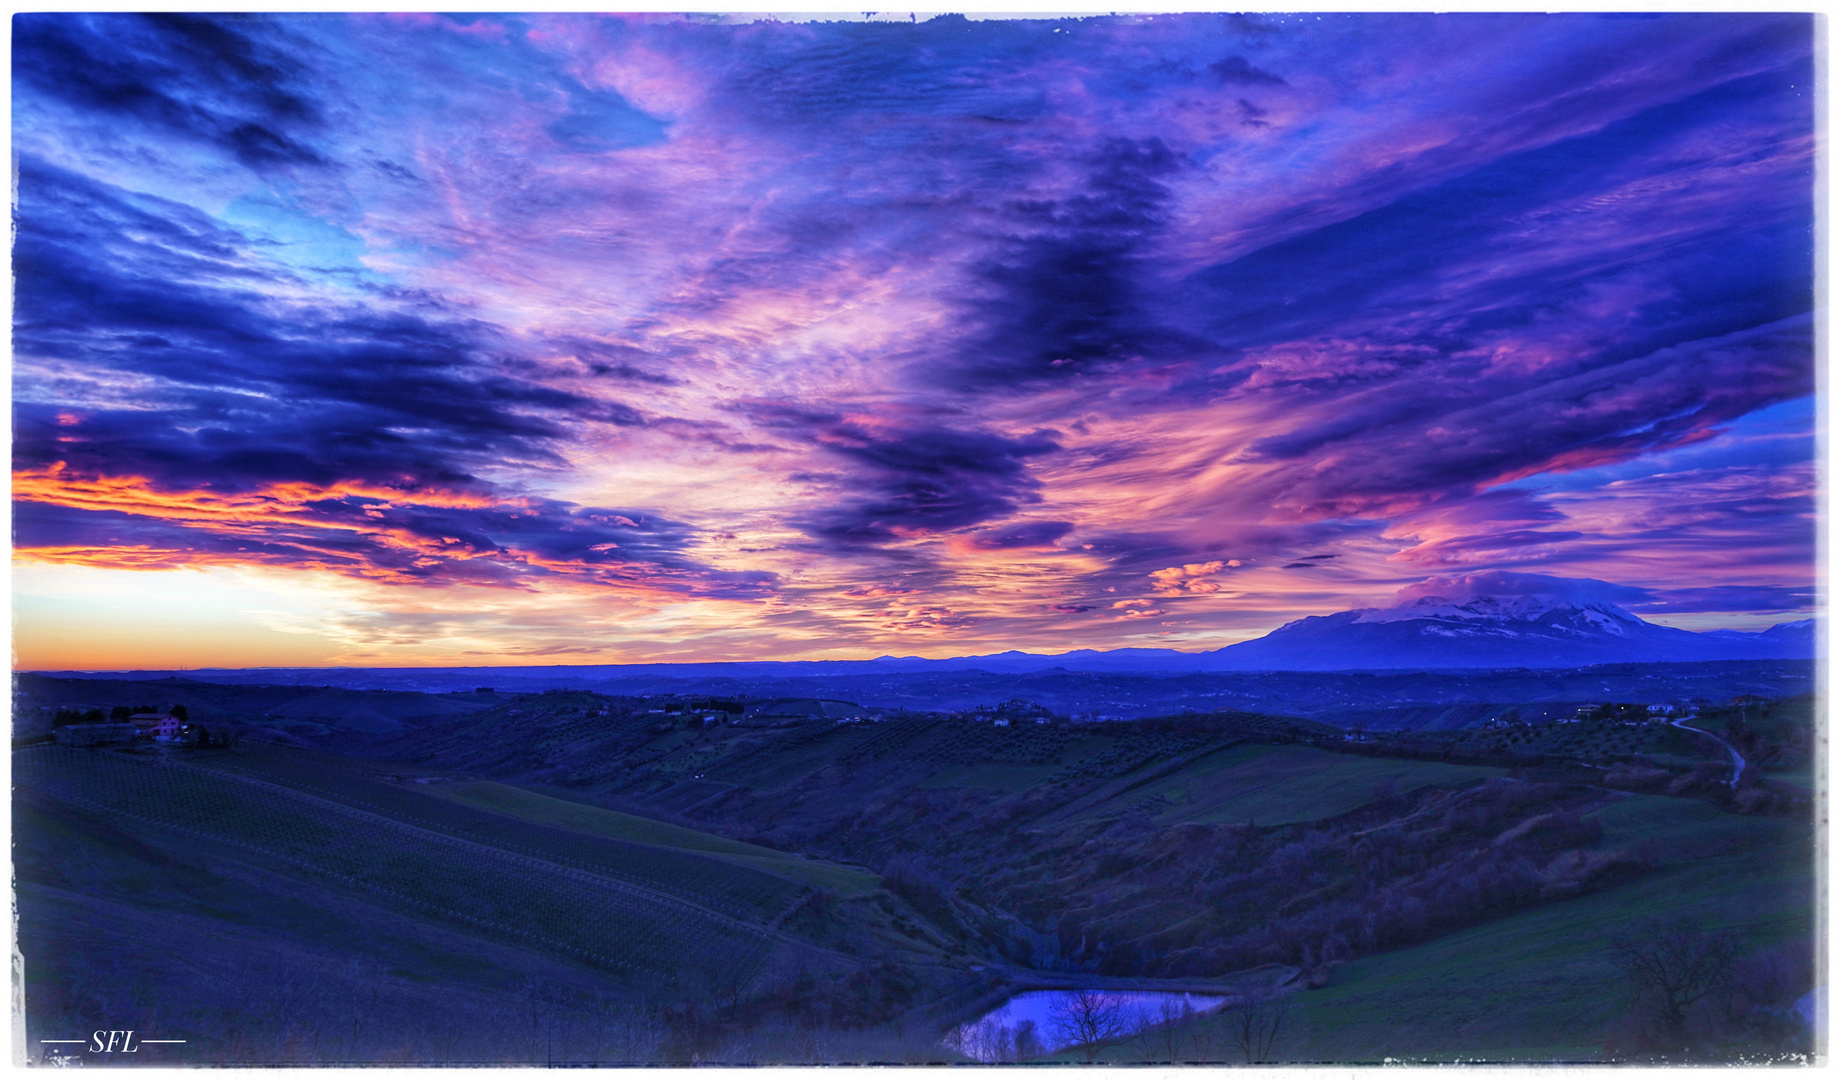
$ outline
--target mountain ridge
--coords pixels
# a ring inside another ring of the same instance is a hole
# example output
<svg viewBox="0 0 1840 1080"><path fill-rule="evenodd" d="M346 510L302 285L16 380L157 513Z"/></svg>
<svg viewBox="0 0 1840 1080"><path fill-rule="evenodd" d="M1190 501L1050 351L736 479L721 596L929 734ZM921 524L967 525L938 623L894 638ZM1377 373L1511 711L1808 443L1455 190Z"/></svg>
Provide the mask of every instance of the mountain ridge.
<svg viewBox="0 0 1840 1080"><path fill-rule="evenodd" d="M161 669L110 671L43 671L36 674L131 678L160 677L212 681L353 672L384 674L451 673L488 680L497 672L531 679L547 674L575 677L595 675L851 675L979 672L1014 674L1055 670L1153 674L1274 671L1363 671L1579 667L1619 663L1687 663L1711 660L1810 660L1816 658L1816 618L1779 623L1763 631L1685 631L1635 620L1654 634L1626 649L1589 648L1589 639L1576 639L1572 649L1540 649L1537 640L1509 635L1507 627L1495 627L1495 635L1470 634L1468 640L1448 632L1436 635L1435 649L1350 652L1328 634L1348 625L1397 627L1411 620L1360 623L1357 616L1377 609L1357 610L1295 620L1260 638L1212 650L1194 652L1139 647L1114 650L1081 649L1058 654L1032 653L1019 650L944 658L887 655L867 660L725 661L591 665L371 667L292 667ZM1477 656L1473 643L1493 635L1502 645ZM1627 646L1631 636L1619 634L1615 640Z"/></svg>

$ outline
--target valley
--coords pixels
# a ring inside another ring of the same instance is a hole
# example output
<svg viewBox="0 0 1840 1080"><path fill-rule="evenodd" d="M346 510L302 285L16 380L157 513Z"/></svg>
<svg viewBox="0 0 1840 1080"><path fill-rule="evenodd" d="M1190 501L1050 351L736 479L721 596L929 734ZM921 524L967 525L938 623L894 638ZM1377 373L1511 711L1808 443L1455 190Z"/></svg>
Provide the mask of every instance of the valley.
<svg viewBox="0 0 1840 1080"><path fill-rule="evenodd" d="M206 746L75 747L15 729L17 867L30 1037L57 1038L105 1012L184 1040L188 1063L663 1063L1240 1060L1253 1004L1273 1021L1268 1060L1670 1060L1798 1053L1797 1028L1774 1020L1813 987L1813 701L1785 696L1699 707L1694 724L1745 751L1737 785L1722 743L1613 704L1560 724L1498 711L1495 726L1386 732L1267 712L1191 712L1142 720L1082 723L1017 703L961 714L704 693L626 697L575 690L435 694L20 676L17 715L183 696L196 723L220 734ZM1666 925L1729 944L1732 984L1691 1043L1671 1047L1623 976L1617 941ZM1093 1027L1080 1040L986 1024L975 1047L952 1034L1017 994L1044 990L1203 994L1226 1007Z"/></svg>

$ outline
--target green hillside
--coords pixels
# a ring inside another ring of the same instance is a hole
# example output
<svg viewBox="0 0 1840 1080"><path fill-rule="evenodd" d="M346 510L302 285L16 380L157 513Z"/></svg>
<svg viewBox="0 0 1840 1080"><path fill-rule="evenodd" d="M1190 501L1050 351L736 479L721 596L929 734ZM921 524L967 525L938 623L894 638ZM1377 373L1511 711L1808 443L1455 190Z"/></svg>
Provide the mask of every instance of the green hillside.
<svg viewBox="0 0 1840 1080"><path fill-rule="evenodd" d="M427 785L427 794L530 823L666 849L702 853L729 863L852 896L872 893L880 888L880 880L870 872L805 858L648 818L552 797L518 787L486 781L469 781Z"/></svg>
<svg viewBox="0 0 1840 1080"><path fill-rule="evenodd" d="M1614 802L1594 815L1605 823L1604 846L1652 850L1663 865L1653 873L1614 888L1500 918L1423 944L1338 965L1325 987L1294 995L1290 1016L1272 1057L1288 1062L1536 1062L1605 1060L1608 1029L1629 1008L1629 986L1609 942L1657 915L1688 913L1709 929L1732 929L1747 953L1812 939L1815 908L1810 868L1814 832L1807 823L1725 814L1682 800L1636 796ZM1223 1046L1222 1020L1199 1021L1190 1037ZM1120 1046L1111 1056L1129 1060L1131 1049Z"/></svg>
<svg viewBox="0 0 1840 1080"><path fill-rule="evenodd" d="M722 911L778 906L779 896L758 899L727 878L641 872L615 876L612 861L590 872L414 827L354 806L175 761L152 761L124 755L45 747L16 756L15 781L85 811L230 846L264 861L362 892L374 902L427 914L499 937L571 956L624 976L655 978L679 972L686 955L722 956L751 978L775 942L759 928ZM716 904L705 906L697 886L724 885ZM646 886L662 878L675 887L669 893Z"/></svg>

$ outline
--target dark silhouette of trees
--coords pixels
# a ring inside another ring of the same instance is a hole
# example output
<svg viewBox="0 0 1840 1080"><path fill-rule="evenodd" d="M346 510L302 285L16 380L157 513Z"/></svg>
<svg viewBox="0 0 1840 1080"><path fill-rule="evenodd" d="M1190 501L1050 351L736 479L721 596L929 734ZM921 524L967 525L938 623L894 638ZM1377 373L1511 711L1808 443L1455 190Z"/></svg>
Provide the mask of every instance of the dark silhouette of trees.
<svg viewBox="0 0 1840 1080"><path fill-rule="evenodd" d="M1019 1020L1014 1026L1004 1024L997 1017L987 1017L947 1033L944 1041L947 1046L977 1061L989 1064L1026 1061L1048 1052L1039 1036L1035 1021L1028 1019Z"/></svg>
<svg viewBox="0 0 1840 1080"><path fill-rule="evenodd" d="M1037 1032L1035 1021L1028 1019L1023 1019L1016 1025L1013 1042L1015 1061L1026 1061L1044 1054L1046 1049Z"/></svg>
<svg viewBox="0 0 1840 1080"><path fill-rule="evenodd" d="M1174 1063L1183 1060L1189 1025L1197 1014L1185 996L1169 996L1162 999L1154 1012L1141 1016L1138 1036L1142 1040L1144 1053L1147 1061Z"/></svg>
<svg viewBox="0 0 1840 1080"><path fill-rule="evenodd" d="M1068 992L1053 1006L1052 1015L1056 1032L1066 1044L1081 1046L1088 1063L1094 1060L1100 1043L1128 1033L1128 1025L1122 1000L1116 996L1099 990L1083 989Z"/></svg>
<svg viewBox="0 0 1840 1080"><path fill-rule="evenodd" d="M1288 1015L1289 1000L1265 987L1251 987L1239 993L1225 1009L1229 1042L1241 1052L1247 1065L1271 1061L1271 1051Z"/></svg>
<svg viewBox="0 0 1840 1080"><path fill-rule="evenodd" d="M1688 1009L1698 1002L1729 991L1736 951L1735 939L1729 931L1704 931L1688 921L1647 920L1629 932L1614 937L1611 944L1632 985L1634 1018L1652 1040L1651 1047L1658 1050L1677 1052L1689 1049L1692 1039L1688 1030Z"/></svg>

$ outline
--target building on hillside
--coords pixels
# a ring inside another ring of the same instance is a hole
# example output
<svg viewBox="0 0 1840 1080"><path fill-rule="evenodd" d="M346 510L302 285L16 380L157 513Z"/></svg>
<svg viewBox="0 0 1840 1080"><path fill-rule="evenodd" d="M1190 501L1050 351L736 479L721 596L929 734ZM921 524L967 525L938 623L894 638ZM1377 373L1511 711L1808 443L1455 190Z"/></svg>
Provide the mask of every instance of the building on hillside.
<svg viewBox="0 0 1840 1080"><path fill-rule="evenodd" d="M1665 704L1650 704L1647 708L1647 712L1652 716L1666 716L1670 715L1675 711L1673 706Z"/></svg>
<svg viewBox="0 0 1840 1080"><path fill-rule="evenodd" d="M137 728L143 737L170 740L178 738L185 725L184 721L171 714L136 714L129 717L128 722Z"/></svg>

